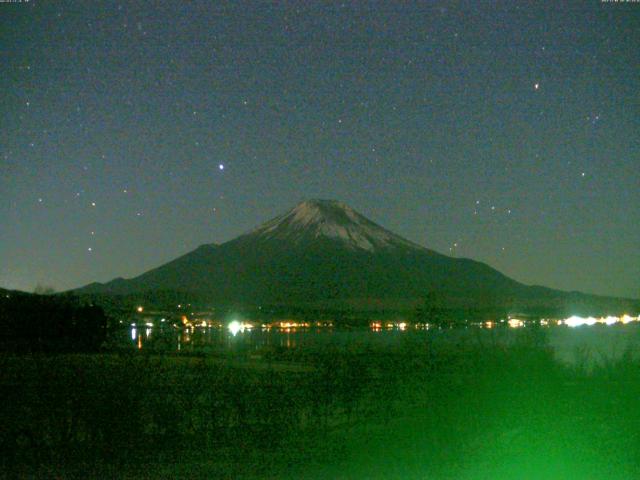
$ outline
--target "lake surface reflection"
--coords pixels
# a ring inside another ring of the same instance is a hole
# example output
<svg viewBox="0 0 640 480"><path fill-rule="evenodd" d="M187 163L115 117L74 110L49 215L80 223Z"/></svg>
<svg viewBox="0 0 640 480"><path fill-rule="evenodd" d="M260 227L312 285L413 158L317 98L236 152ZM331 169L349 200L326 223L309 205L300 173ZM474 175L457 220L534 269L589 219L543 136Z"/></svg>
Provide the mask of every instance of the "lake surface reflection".
<svg viewBox="0 0 640 480"><path fill-rule="evenodd" d="M225 328L205 327L176 328L168 327L130 327L129 332L121 331L118 335L117 345L141 349L164 350L199 353L211 351L258 351L270 348L292 349L297 348L331 346L346 347L352 345L391 346L400 342L409 332L394 330L379 332L363 328L350 330L331 328L272 329L266 330L258 328L232 332Z"/></svg>
<svg viewBox="0 0 640 480"><path fill-rule="evenodd" d="M510 328L484 328L472 327L449 329L366 329L317 328L281 329L233 329L209 327L196 327L178 328L171 326L132 326L114 333L111 343L117 347L159 352L175 352L199 354L218 354L239 353L259 356L267 351L294 349L315 350L329 348L342 348L354 350L375 350L380 348L401 350L407 346L425 348L463 348L467 346L481 345L487 347L527 342L551 348L557 359L565 363L589 365L620 359L624 354L640 357L640 324L634 322L627 324L603 325L585 325L575 328L561 326Z"/></svg>

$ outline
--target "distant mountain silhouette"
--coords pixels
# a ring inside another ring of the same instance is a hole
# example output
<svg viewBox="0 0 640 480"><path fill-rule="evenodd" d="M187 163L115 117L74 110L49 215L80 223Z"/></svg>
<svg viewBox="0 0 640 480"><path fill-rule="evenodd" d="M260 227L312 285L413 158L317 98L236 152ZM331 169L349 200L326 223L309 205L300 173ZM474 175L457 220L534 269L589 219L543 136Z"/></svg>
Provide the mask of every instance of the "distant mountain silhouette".
<svg viewBox="0 0 640 480"><path fill-rule="evenodd" d="M126 295L165 291L193 292L215 304L274 305L305 305L320 308L345 304L357 309L375 305L381 308L407 308L434 292L449 305L461 308L496 306L522 311L538 308L579 308L594 311L620 312L637 307L638 301L564 292L537 286L527 286L512 279L483 263L463 258L449 257L411 242L376 224L343 203L329 200L309 200L249 232L221 245L210 244L201 246L183 256L131 279L118 278L105 284L94 283L78 289L76 293Z"/></svg>

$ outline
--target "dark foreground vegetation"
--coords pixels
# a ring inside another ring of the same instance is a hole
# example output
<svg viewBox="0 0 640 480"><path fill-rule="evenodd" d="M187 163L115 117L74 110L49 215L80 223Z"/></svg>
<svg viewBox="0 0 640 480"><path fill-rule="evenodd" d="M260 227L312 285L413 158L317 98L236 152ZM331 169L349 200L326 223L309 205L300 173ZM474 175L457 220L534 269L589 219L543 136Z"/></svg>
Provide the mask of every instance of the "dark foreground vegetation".
<svg viewBox="0 0 640 480"><path fill-rule="evenodd" d="M0 357L0 437L1 473L10 478L234 478L571 479L628 479L640 476L640 364L628 357L590 369L557 364L539 336L524 331L521 340L509 347L470 344L445 347L414 337L377 351L359 345L333 350L291 350L282 358L277 350L267 359L166 356L143 354L5 354Z"/></svg>
<svg viewBox="0 0 640 480"><path fill-rule="evenodd" d="M97 351L105 340L107 331L107 318L102 308L83 301L72 295L41 295L0 289L0 351L27 352L84 352Z"/></svg>

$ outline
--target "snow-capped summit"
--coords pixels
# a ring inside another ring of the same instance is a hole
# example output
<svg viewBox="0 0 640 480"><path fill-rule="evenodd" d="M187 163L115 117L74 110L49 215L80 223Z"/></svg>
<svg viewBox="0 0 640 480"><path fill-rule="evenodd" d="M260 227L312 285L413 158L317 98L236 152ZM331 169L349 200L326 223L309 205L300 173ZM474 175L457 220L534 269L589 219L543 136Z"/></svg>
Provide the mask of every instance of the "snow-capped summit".
<svg viewBox="0 0 640 480"><path fill-rule="evenodd" d="M248 234L268 239L273 239L293 241L297 243L313 239L327 238L343 242L347 247L371 251L387 248L407 247L421 249L423 248L387 230L364 217L349 206L341 202L330 200L314 199L302 202L286 213L273 219L260 226Z"/></svg>

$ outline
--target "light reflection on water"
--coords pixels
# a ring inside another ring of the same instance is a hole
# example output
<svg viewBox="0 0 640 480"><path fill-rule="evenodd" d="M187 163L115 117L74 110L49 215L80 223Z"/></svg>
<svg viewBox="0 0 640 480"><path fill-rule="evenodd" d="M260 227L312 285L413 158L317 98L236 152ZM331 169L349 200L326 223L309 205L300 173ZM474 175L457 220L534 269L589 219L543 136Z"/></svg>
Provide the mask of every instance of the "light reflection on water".
<svg viewBox="0 0 640 480"><path fill-rule="evenodd" d="M509 328L497 328L479 328L475 327L439 330L395 329L365 328L348 330L329 328L277 329L264 329L256 328L233 332L226 329L201 327L176 328L168 326L148 327L143 329L132 327L121 332L117 345L154 351L165 352L175 351L197 353L260 352L272 349L321 348L326 346L350 348L354 346L378 348L383 347L402 348L405 342L424 342L431 346L450 346L454 348L476 344L487 346L503 345L521 341L524 335L534 331L531 327ZM604 322L579 328L569 328L565 325L561 326L540 327L537 331L543 333L540 337L546 346L551 348L558 360L568 363L588 365L617 359L628 353L640 356L640 326L637 322L608 324Z"/></svg>
<svg viewBox="0 0 640 480"><path fill-rule="evenodd" d="M116 344L120 346L132 345L137 347L160 351L189 351L193 352L258 350L267 347L275 347L288 349L306 345L339 344L346 344L352 341L367 341L369 331L365 329L354 331L335 331L331 329L316 328L298 329L246 329L238 330L234 328L230 330L218 328L198 327L179 328L160 326L158 327L141 329L134 327L130 327L126 338L122 335L116 340Z"/></svg>

